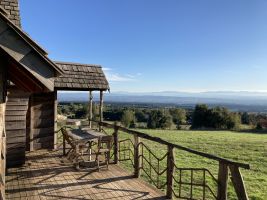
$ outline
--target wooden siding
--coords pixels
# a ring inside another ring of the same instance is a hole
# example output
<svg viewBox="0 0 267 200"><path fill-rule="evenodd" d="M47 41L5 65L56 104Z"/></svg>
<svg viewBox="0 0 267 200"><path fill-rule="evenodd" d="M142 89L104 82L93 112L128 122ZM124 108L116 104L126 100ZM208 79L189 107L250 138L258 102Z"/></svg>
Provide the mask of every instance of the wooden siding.
<svg viewBox="0 0 267 200"><path fill-rule="evenodd" d="M28 126L27 143L29 144L28 147L29 150L35 150L44 148L46 149L50 149L54 148L54 126L55 122L54 115L54 103L55 99L54 92L50 92L52 93L48 93L32 94L30 102L31 102L30 115ZM31 139L32 137L32 141L31 143Z"/></svg>
<svg viewBox="0 0 267 200"><path fill-rule="evenodd" d="M12 167L21 165L25 163L26 138L26 118L27 114L29 97L29 93L26 93L23 91L13 87L13 88L8 89L8 95L6 107L6 118L5 118L7 138L7 167Z"/></svg>

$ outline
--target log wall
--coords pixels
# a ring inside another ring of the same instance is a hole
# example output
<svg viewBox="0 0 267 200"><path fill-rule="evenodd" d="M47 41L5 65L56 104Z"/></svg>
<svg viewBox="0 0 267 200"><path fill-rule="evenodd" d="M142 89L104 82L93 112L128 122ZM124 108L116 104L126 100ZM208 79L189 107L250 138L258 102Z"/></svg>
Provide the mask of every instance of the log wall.
<svg viewBox="0 0 267 200"><path fill-rule="evenodd" d="M54 127L55 123L54 114L55 99L54 92L50 92L52 93L47 93L33 94L30 99L30 105L31 103L29 114L30 115L28 123L28 129L27 140L29 145L28 147L31 151L45 148L46 149L53 149L54 147Z"/></svg>
<svg viewBox="0 0 267 200"><path fill-rule="evenodd" d="M7 167L13 167L21 165L25 163L26 139L26 120L28 108L29 96L30 94L18 89L14 87L8 89L7 100L6 107L5 120L7 139L6 141L7 145Z"/></svg>

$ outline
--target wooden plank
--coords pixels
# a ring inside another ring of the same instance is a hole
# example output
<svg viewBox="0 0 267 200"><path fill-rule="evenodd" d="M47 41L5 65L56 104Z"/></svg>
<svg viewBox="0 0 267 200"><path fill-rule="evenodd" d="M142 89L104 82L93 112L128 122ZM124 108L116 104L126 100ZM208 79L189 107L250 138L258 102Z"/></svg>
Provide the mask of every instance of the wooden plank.
<svg viewBox="0 0 267 200"><path fill-rule="evenodd" d="M17 111L27 111L28 110L28 106L26 105L21 105L23 106L19 105L8 105L6 108L7 111L14 111L12 110Z"/></svg>
<svg viewBox="0 0 267 200"><path fill-rule="evenodd" d="M25 121L25 115L21 115L9 116L11 115L7 116L6 115L5 120L6 122L21 121Z"/></svg>
<svg viewBox="0 0 267 200"><path fill-rule="evenodd" d="M32 118L33 124L32 130L36 128L43 128L50 127L54 126L54 122L53 118L49 119L38 119L34 118L33 120Z"/></svg>
<svg viewBox="0 0 267 200"><path fill-rule="evenodd" d="M89 112L88 119L89 123L89 127L92 128L92 124L93 112L93 98L92 91L89 91L89 106L88 104L89 108L88 107Z"/></svg>
<svg viewBox="0 0 267 200"><path fill-rule="evenodd" d="M38 112L38 111L35 112L35 116L38 120L38 118L43 118L41 119L46 118L53 118L54 116L54 110L52 109L43 109Z"/></svg>
<svg viewBox="0 0 267 200"><path fill-rule="evenodd" d="M34 138L34 142L37 143L47 143L45 142L53 143L54 139L53 141L54 137L53 135L51 136Z"/></svg>
<svg viewBox="0 0 267 200"><path fill-rule="evenodd" d="M103 122L103 91L100 91L100 104L99 108L100 122ZM99 131L102 131L102 128L100 124L99 129Z"/></svg>
<svg viewBox="0 0 267 200"><path fill-rule="evenodd" d="M25 148L26 145L25 142L18 142L16 143L12 143L7 145L7 151L8 149L7 153L11 152L10 151L10 149L23 148Z"/></svg>
<svg viewBox="0 0 267 200"><path fill-rule="evenodd" d="M26 121L18 121L16 122L6 122L6 130L14 130L25 129L26 131Z"/></svg>
<svg viewBox="0 0 267 200"><path fill-rule="evenodd" d="M229 166L231 173L231 179L236 192L237 196L239 200L247 200L249 199L246 191L245 185L243 179L243 178L240 171L238 167L236 166L230 165L232 166Z"/></svg>
<svg viewBox="0 0 267 200"><path fill-rule="evenodd" d="M19 130L6 130L6 134L8 135L7 141L9 138L18 137L24 136L25 138L25 130L23 129Z"/></svg>
<svg viewBox="0 0 267 200"><path fill-rule="evenodd" d="M33 137L35 138L39 137L52 136L54 135L54 127L47 127L49 128L45 128L33 129Z"/></svg>
<svg viewBox="0 0 267 200"><path fill-rule="evenodd" d="M57 110L58 106L57 95L57 90L55 90L54 93L54 135L53 133L54 139L54 149L57 149L57 141L58 137L57 130Z"/></svg>
<svg viewBox="0 0 267 200"><path fill-rule="evenodd" d="M118 128L116 127L114 127L114 131L113 135L114 139L114 150L113 148L114 156L114 163L117 164L118 164L119 160L119 145L118 132Z"/></svg>
<svg viewBox="0 0 267 200"><path fill-rule="evenodd" d="M7 105L11 105L22 106L28 106L28 99L24 101L20 99L21 100L13 101L9 101L5 104Z"/></svg>
<svg viewBox="0 0 267 200"><path fill-rule="evenodd" d="M20 39L18 35L11 29L8 29L0 35L0 46L10 55L16 60L18 61L23 59L25 55L27 55L31 50L30 46L26 44L26 43L24 40Z"/></svg>
<svg viewBox="0 0 267 200"><path fill-rule="evenodd" d="M34 111L39 111L37 110L43 111L41 110L46 109L53 110L53 107L54 103L50 100L46 102L44 101L37 104L35 103L37 102L34 102L33 107Z"/></svg>
<svg viewBox="0 0 267 200"><path fill-rule="evenodd" d="M228 168L227 164L220 162L219 165L218 179L218 183L217 196L218 200L227 200L227 193L228 177Z"/></svg>
<svg viewBox="0 0 267 200"><path fill-rule="evenodd" d="M24 135L20 137L9 138L11 137L8 138L6 142L7 142L7 146L11 145L9 144L25 143L26 142L26 138Z"/></svg>
<svg viewBox="0 0 267 200"><path fill-rule="evenodd" d="M50 91L54 91L54 82L53 78L55 77L55 72L51 65L48 66L46 62L42 59L42 61L38 55L34 52L31 52L27 54L21 62L29 72L33 75Z"/></svg>
<svg viewBox="0 0 267 200"><path fill-rule="evenodd" d="M174 188L173 182L174 166L174 161L175 163L174 156L174 147L170 145L168 147L167 165L167 187L166 196L168 199L172 199L173 197L173 186Z"/></svg>
<svg viewBox="0 0 267 200"><path fill-rule="evenodd" d="M34 110L33 105L34 101L33 96L31 96L30 101L30 124L29 139L30 147L30 151L33 151L34 149L33 135L33 131L35 126L34 125Z"/></svg>
<svg viewBox="0 0 267 200"><path fill-rule="evenodd" d="M19 111L12 111L14 110L10 111L11 110L7 111L6 112L6 116L23 116L24 114L24 117L27 113L27 110Z"/></svg>
<svg viewBox="0 0 267 200"><path fill-rule="evenodd" d="M140 157L139 159L140 151L140 146L139 148L140 138L136 135L134 135L134 176L135 178L139 178L140 176Z"/></svg>

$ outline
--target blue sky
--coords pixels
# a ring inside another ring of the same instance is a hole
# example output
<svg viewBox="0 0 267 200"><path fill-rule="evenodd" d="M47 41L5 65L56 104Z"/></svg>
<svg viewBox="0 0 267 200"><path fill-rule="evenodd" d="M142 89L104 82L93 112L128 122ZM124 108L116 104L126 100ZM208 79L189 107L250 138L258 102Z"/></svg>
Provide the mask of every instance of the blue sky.
<svg viewBox="0 0 267 200"><path fill-rule="evenodd" d="M49 52L49 57L54 60L98 64L102 65L110 82L111 91L149 92L160 91L227 91L231 90L238 91L267 91L267 1L261 0L116 0L20 0L20 4L23 29L35 40Z"/></svg>

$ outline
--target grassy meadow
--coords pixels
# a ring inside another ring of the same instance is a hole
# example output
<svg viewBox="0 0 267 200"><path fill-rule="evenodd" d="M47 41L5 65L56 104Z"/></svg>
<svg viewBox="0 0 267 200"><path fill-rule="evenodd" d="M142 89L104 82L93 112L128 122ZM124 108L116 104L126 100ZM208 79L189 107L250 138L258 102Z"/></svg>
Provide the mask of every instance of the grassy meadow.
<svg viewBox="0 0 267 200"><path fill-rule="evenodd" d="M267 200L267 134L244 133L240 132L224 131L202 131L168 130L156 130L140 129L138 130L156 137L160 137L170 142L185 146L197 150L209 153L229 159L250 164L251 168L250 170L240 169L243 176L249 197L252 200ZM179 150L175 150L175 156L177 167L201 167L208 168L217 178L218 166L218 162L207 159ZM161 145L151 141L143 140L156 155L160 157L166 153L166 146ZM231 184L229 180L228 195L231 200L237 199ZM120 139L131 137L128 134L120 133ZM166 159L159 164L162 170L166 165ZM163 183L166 178L164 173L160 178ZM147 177L143 172L142 177L148 181L149 181ZM130 170L130 166L129 162L125 164ZM208 179L209 184L213 185ZM144 154L148 155L146 151ZM150 167L144 166L148 169ZM156 167L156 162L154 162L154 163Z"/></svg>

